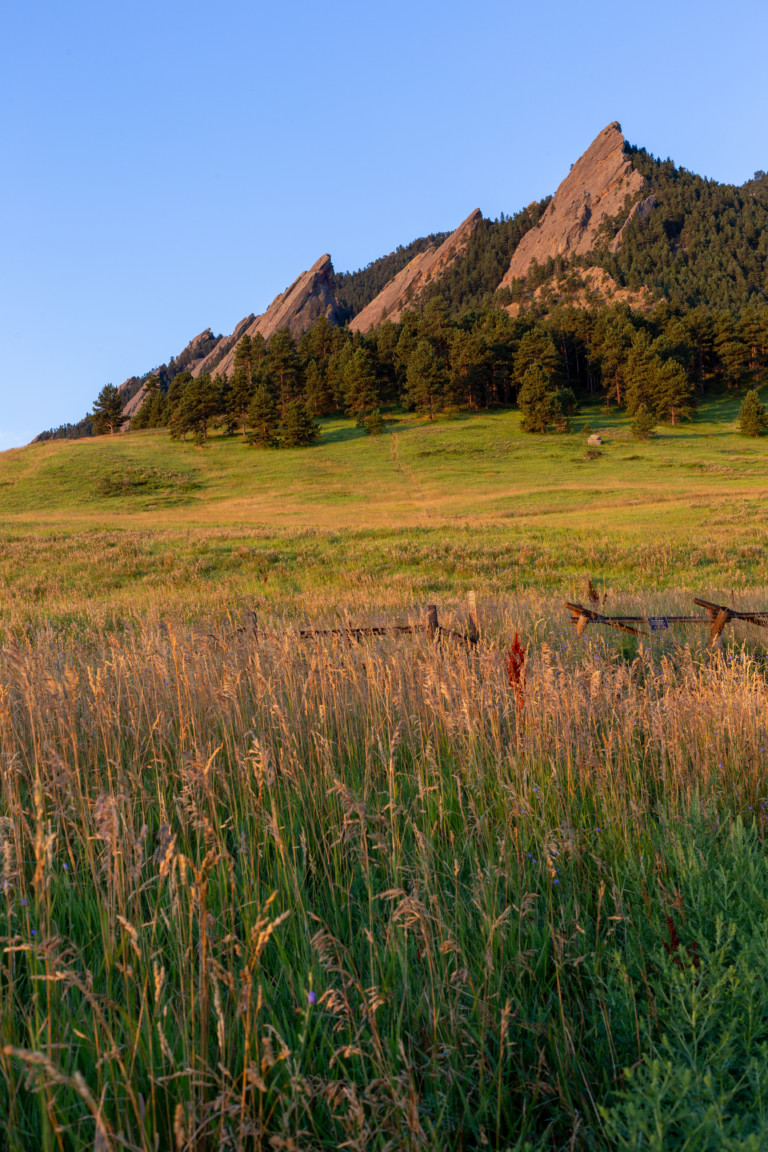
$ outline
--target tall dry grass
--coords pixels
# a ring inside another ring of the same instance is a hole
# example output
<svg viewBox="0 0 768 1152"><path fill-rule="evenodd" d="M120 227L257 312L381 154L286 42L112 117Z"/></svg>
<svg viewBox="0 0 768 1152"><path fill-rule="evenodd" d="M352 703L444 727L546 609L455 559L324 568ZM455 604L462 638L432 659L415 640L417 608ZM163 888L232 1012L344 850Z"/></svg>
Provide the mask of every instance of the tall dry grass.
<svg viewBox="0 0 768 1152"><path fill-rule="evenodd" d="M532 598L484 606L484 639L475 651L416 638L300 643L286 620L266 620L260 637L214 620L197 628L144 616L110 631L97 619L73 640L49 627L18 634L0 650L0 1086L5 1144L12 1149L574 1148L656 1146L631 1143L665 1091L686 1094L663 1078L637 1080L666 1035L665 1003L716 994L730 1004L717 981L768 922L768 909L754 905L766 877L763 855L768 727L765 666L759 653L738 645L718 654L671 641L644 646L619 638L575 640L555 602ZM503 658L516 630L528 641L524 698L510 691ZM720 1095L726 1115L736 1112L752 1049L728 1063ZM684 945L696 940L709 983L664 948L669 915ZM737 888L752 901L754 923L724 940L719 927L738 905ZM768 1014L754 1021L749 1044L766 1044ZM461 607L447 605L442 619L462 626Z"/></svg>

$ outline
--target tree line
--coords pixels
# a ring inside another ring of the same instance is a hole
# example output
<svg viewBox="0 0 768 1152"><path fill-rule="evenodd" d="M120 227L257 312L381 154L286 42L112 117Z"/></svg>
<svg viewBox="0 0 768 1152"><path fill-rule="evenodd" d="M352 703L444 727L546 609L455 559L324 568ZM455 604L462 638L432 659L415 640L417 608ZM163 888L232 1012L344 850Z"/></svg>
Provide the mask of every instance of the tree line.
<svg viewBox="0 0 768 1152"><path fill-rule="evenodd" d="M768 359L768 306L753 301L740 312L677 309L665 303L645 314L620 303L591 310L562 306L541 317L529 312L515 317L493 306L471 310L456 318L443 298L433 297L419 310L406 310L398 323L387 322L374 332L360 335L322 318L297 342L286 328L274 334L267 345L260 335L240 339L230 376L178 372L167 385L156 375L145 380L146 396L131 425L135 429L167 427L171 436L204 442L213 426L258 446L292 446L313 442L318 436L317 417L345 414L373 434L382 428L382 411L397 406L432 418L440 412L519 406L524 430L542 432L566 429L580 402L586 398L664 423L689 419L706 388L733 392L764 381Z"/></svg>

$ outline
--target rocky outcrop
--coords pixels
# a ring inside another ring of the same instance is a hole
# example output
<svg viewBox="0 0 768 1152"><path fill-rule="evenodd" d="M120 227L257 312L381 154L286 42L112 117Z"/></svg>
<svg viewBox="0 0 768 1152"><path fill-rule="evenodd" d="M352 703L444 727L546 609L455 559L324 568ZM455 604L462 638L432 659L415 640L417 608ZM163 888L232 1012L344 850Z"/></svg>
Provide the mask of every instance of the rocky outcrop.
<svg viewBox="0 0 768 1152"><path fill-rule="evenodd" d="M614 121L601 132L563 180L537 226L525 234L513 255L509 268L500 287L509 287L513 280L526 276L533 261L544 264L549 258L587 254L595 245L601 225L609 218L619 215L626 207L627 198L634 199L642 192L645 182L641 174L634 169L624 150L624 140L619 123ZM652 206L648 196L646 214Z"/></svg>
<svg viewBox="0 0 768 1152"><path fill-rule="evenodd" d="M123 414L127 421L123 426L123 430L127 431L130 426L130 419L137 413L143 402L146 394L146 388L143 382L139 389L123 406ZM125 384L118 387L121 391L125 390Z"/></svg>
<svg viewBox="0 0 768 1152"><path fill-rule="evenodd" d="M518 316L524 308L535 304L538 308L547 310L557 306L570 306L580 308L595 308L605 304L624 303L639 311L648 310L652 304L651 294L642 286L636 290L620 287L605 269L596 266L578 270L561 281L555 277L536 287L523 304L515 301L503 307L513 317Z"/></svg>
<svg viewBox="0 0 768 1152"><path fill-rule="evenodd" d="M211 329L207 328L190 341L175 360L186 370L194 372L196 367L202 360L214 354L222 338L215 338ZM130 421L140 408L146 395L145 378L131 377L118 387L128 398L123 406L123 415L127 418L122 430L127 431L130 427ZM214 348L210 347L214 342Z"/></svg>
<svg viewBox="0 0 768 1152"><path fill-rule="evenodd" d="M414 257L350 323L350 330L364 332L378 327L387 320L395 322L399 319L404 309L416 303L426 287L440 277L466 249L469 239L482 218L480 210L476 208L442 244L432 246Z"/></svg>
<svg viewBox="0 0 768 1152"><path fill-rule="evenodd" d="M221 338L214 349L207 355L188 369L195 378L204 372L216 373L219 365L229 352L233 351L242 335L246 332L255 319L254 314L250 314L239 322L231 336Z"/></svg>
<svg viewBox="0 0 768 1152"><path fill-rule="evenodd" d="M241 321L232 336L224 339L209 356L204 359L192 369L193 376L197 376L206 371L228 375L232 370L236 346L243 334L253 336L260 333L266 341L280 328L288 328L293 336L298 339L323 315L336 323L339 319L339 312L332 288L333 269L330 256L325 254L272 302L266 312L256 317L250 316Z"/></svg>

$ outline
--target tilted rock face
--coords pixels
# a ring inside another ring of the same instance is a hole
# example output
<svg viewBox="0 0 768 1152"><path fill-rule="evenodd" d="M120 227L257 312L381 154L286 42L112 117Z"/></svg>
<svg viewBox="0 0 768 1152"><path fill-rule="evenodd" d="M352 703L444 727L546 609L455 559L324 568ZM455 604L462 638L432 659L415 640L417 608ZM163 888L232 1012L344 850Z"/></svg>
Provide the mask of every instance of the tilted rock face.
<svg viewBox="0 0 768 1152"><path fill-rule="evenodd" d="M585 255L594 247L600 226L606 218L618 215L624 208L626 196L636 197L645 185L645 180L633 167L623 150L624 139L618 122L613 122L601 132L563 180L538 225L525 234L514 254L501 286L508 287L512 280L526 275L534 258L540 265L557 256Z"/></svg>
<svg viewBox="0 0 768 1152"><path fill-rule="evenodd" d="M239 322L232 335L228 337L222 337L214 349L207 355L189 369L194 378L205 372L214 373L221 362L230 351L234 349L241 336L246 332L254 320L254 314L250 314Z"/></svg>
<svg viewBox="0 0 768 1152"><path fill-rule="evenodd" d="M123 406L123 414L126 418L126 422L121 429L127 431L130 425L130 420L138 411L144 400L146 393L146 388L143 383L138 391ZM127 380L124 385L119 386L119 390L124 390L125 386L128 382Z"/></svg>
<svg viewBox="0 0 768 1152"><path fill-rule="evenodd" d="M404 309L417 301L419 296L429 283L438 278L466 249L469 239L482 218L480 210L476 208L442 244L427 249L413 258L349 324L352 331L366 332L379 326L387 320L398 321Z"/></svg>
<svg viewBox="0 0 768 1152"><path fill-rule="evenodd" d="M227 349L225 355L220 356L221 344L191 371L195 377L208 370L227 375L232 371L237 342L245 333L251 337L260 332L266 341L279 329L287 327L297 340L322 316L327 316L333 323L339 320L338 306L333 293L332 284L333 269L330 256L326 253L309 269L272 302L265 313L257 317L249 316L240 323L231 337L227 338Z"/></svg>
<svg viewBox="0 0 768 1152"><path fill-rule="evenodd" d="M188 352L191 357L187 369L194 373L197 362L201 360L199 349L206 346L214 336L211 329L207 328L190 341L177 358L183 357ZM122 428L126 432L130 427L130 420L139 410L144 400L146 393L146 388L143 382L140 387L123 406L123 414L126 418L126 422ZM118 387L120 391L128 391L137 378L131 377ZM218 345L208 355L214 354Z"/></svg>

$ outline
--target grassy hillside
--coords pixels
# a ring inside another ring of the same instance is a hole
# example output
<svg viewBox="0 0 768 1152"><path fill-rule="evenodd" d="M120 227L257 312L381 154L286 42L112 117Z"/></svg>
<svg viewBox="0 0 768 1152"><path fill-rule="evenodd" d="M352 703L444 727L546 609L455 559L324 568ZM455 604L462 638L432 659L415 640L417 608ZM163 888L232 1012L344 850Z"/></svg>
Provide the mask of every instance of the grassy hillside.
<svg viewBox="0 0 768 1152"><path fill-rule="evenodd" d="M347 421L325 421L320 446L290 452L249 449L239 439L214 437L204 449L170 440L164 431L43 444L0 454L3 613L69 612L94 601L111 607L157 602L197 605L253 599L279 605L317 592L316 610L332 611L346 603L350 578L357 582L359 604L418 604L427 594L450 595L470 587L497 594L531 588L571 592L589 575L622 587L740 588L767 583L764 504L768 482L768 442L735 433L736 401L730 412L720 400L714 408L702 407L694 423L666 429L650 443L631 440L625 416L586 410L573 434L541 437L521 434L516 413L505 412L434 423L399 417L381 437L367 437ZM605 433L599 456L589 459L584 423Z"/></svg>

